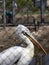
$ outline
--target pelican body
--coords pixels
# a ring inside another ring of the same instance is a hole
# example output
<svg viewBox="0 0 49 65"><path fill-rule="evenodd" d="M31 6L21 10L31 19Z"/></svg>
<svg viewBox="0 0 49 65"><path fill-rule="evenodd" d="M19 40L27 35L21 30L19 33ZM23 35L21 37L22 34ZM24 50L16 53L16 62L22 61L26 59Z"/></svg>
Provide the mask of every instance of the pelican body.
<svg viewBox="0 0 49 65"><path fill-rule="evenodd" d="M17 63L15 64L18 65L29 65L29 64L34 56L34 44L30 39L31 38L32 39L33 38L28 28L22 25L18 25L16 28L16 37L21 41L25 42L27 45L26 47L16 46L9 48L6 50L0 53L0 65L13 65L16 61ZM29 37L30 35L30 38ZM17 62L17 61L18 61L19 62Z"/></svg>

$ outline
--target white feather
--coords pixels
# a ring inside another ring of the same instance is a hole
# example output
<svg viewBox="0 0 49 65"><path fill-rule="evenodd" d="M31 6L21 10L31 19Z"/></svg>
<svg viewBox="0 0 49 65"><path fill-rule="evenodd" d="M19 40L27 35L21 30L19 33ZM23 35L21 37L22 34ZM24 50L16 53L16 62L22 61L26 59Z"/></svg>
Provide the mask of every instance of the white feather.
<svg viewBox="0 0 49 65"><path fill-rule="evenodd" d="M31 61L34 55L34 46L30 40L29 41L29 37L28 39L24 34L23 36L22 31L26 32L26 33L30 34L30 30L29 32L28 28L26 28L26 27L22 25L18 25L16 29L16 36L19 40L24 41L27 45L27 47L23 48L24 47L15 46L8 49L0 53L0 65L13 65L19 58L19 60L16 65L28 65Z"/></svg>

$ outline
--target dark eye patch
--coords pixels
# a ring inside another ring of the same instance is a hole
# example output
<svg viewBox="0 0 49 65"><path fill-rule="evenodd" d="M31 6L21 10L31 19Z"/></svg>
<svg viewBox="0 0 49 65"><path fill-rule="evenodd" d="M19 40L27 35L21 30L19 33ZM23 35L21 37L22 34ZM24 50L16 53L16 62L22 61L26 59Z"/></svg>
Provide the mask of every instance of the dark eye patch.
<svg viewBox="0 0 49 65"><path fill-rule="evenodd" d="M26 32L22 31L23 34L27 36L29 36Z"/></svg>
<svg viewBox="0 0 49 65"><path fill-rule="evenodd" d="M26 32L22 31L23 34L26 35Z"/></svg>

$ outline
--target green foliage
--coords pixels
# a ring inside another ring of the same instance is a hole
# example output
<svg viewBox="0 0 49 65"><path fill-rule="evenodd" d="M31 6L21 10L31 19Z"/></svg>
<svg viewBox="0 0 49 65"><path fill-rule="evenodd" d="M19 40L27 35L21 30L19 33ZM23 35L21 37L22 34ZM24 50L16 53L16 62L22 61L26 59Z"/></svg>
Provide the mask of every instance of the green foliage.
<svg viewBox="0 0 49 65"><path fill-rule="evenodd" d="M17 3L19 7L24 7L28 5L29 6L33 5L32 4L32 0L17 0Z"/></svg>
<svg viewBox="0 0 49 65"><path fill-rule="evenodd" d="M6 8L10 9L11 7L10 6L11 0L6 0Z"/></svg>
<svg viewBox="0 0 49 65"><path fill-rule="evenodd" d="M30 10L32 10L32 12L35 12L39 10L38 8L34 7L32 0L15 0L15 1L20 9L26 7ZM6 0L6 7L7 9L11 9L11 1L13 0Z"/></svg>
<svg viewBox="0 0 49 65"><path fill-rule="evenodd" d="M22 8L28 6L30 6L28 7L32 6L32 0L15 0L18 6L18 7ZM6 7L9 8L10 8L10 4L12 0L6 0Z"/></svg>

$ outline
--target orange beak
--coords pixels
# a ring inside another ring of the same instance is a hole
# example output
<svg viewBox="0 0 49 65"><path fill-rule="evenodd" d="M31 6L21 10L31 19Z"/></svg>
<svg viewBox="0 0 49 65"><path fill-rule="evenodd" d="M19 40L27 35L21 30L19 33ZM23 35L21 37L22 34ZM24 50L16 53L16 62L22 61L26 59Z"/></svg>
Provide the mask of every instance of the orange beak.
<svg viewBox="0 0 49 65"><path fill-rule="evenodd" d="M44 53L45 54L47 55L47 53L40 43L31 35L26 33L26 35L32 42L37 48L41 49Z"/></svg>

